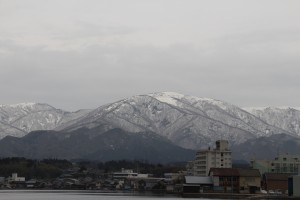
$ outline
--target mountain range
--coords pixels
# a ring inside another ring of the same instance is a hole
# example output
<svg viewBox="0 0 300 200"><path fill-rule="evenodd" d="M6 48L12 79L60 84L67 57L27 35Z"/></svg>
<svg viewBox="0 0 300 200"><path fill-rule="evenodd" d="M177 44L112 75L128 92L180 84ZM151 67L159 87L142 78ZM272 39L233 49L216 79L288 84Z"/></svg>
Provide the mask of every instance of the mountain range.
<svg viewBox="0 0 300 200"><path fill-rule="evenodd" d="M36 147L42 155L34 155L32 148L23 141L28 140L32 135L41 134L56 142L61 141L61 146L55 149L65 148L70 150L76 141L70 139L79 134L82 141L88 142L83 138L94 138L100 146L89 152L76 153L77 157L67 152L65 157L77 158L82 157L105 160L103 154L106 150L99 148L108 145L101 142L117 131L115 139L109 139L111 144L120 147L119 153L124 152L119 141L123 136L138 138L141 142L143 137L152 144L148 148L156 143L150 139L157 136L156 144L164 140L164 146L174 145L181 149L175 149L183 155L188 152L184 149L196 150L213 146L215 141L219 139L225 139L230 141L233 151L237 151L236 158L251 157L254 146L245 154L241 154L238 149L250 144L259 144L260 139L273 140L280 145L280 136L284 135L288 138L295 141L299 139L300 133L300 111L295 108L242 108L223 101L207 98L202 98L184 95L172 92L163 92L136 96L101 106L95 109L72 112L67 112L45 104L37 104L33 103L10 105L0 105L0 137L5 139L0 140L0 151L7 153L0 156L10 155L17 156L16 150L10 149L7 144L14 144L21 141L20 145L27 148L33 157L39 157L43 155L41 150ZM129 146L137 146L137 140L128 140ZM88 149L85 145L77 148ZM44 141L34 139L35 143ZM162 145L156 148L162 151ZM293 143L296 150L298 143ZM282 145L280 151L285 151ZM106 152L106 156L112 154ZM69 141L70 146L66 148ZM168 159L165 157L160 160Z"/></svg>
<svg viewBox="0 0 300 200"><path fill-rule="evenodd" d="M35 103L19 103L21 104L3 105L0 104L0 139L6 136L11 136L20 137L24 136L30 132L36 130L50 130L54 129L58 126L67 122L71 121L87 114L91 110L81 110L74 112L69 112L57 109L47 104Z"/></svg>

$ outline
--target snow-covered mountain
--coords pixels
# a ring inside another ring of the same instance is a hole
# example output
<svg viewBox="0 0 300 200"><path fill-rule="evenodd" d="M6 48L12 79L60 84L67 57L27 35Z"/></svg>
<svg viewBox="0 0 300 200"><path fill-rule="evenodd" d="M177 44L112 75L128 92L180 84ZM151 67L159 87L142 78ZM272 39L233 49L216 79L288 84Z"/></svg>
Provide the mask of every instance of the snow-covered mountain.
<svg viewBox="0 0 300 200"><path fill-rule="evenodd" d="M61 125L56 130L72 131L83 127L90 128L99 127L99 133L115 128L120 128L129 132L136 132L151 131L167 138L177 145L187 148L196 149L211 145L218 139L227 139L233 144L238 144L252 138L257 138L261 136L269 136L273 134L287 133L289 132L269 124L257 117L234 105L217 100L206 98L193 97L171 92L164 92L145 95L139 95L110 104L99 107L83 117Z"/></svg>
<svg viewBox="0 0 300 200"><path fill-rule="evenodd" d="M245 110L251 113L267 123L285 130L297 136L300 136L300 109L298 108L282 107L267 107L265 108L245 108Z"/></svg>
<svg viewBox="0 0 300 200"><path fill-rule="evenodd" d="M135 96L102 106L93 110L83 110L75 112L66 112L46 104L33 103L10 105L0 105L0 138L9 135L19 137L26 135L29 132L35 130L52 130L66 132L71 132L83 128L93 129L93 137L113 129L119 128L132 133L154 132L180 146L185 148L196 149L214 145L215 140L222 139L227 139L233 144L240 144L248 140L271 135L284 133L295 136L300 136L300 111L293 109L276 109L272 108L260 109L242 109L229 103L213 99L189 96L171 92L163 92L144 95Z"/></svg>
<svg viewBox="0 0 300 200"><path fill-rule="evenodd" d="M89 110L82 110L75 112L68 112L58 109L46 104L36 103L19 103L21 104L5 105L0 105L0 139L8 135L17 137L21 137L32 131L37 130L51 130L55 128L60 125L78 118L83 116L89 112Z"/></svg>

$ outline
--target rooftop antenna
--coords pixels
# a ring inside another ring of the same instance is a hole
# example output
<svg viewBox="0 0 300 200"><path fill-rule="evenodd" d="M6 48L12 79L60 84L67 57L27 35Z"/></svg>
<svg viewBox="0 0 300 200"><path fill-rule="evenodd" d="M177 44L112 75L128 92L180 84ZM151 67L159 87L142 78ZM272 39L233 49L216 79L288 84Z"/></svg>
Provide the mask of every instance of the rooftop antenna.
<svg viewBox="0 0 300 200"><path fill-rule="evenodd" d="M136 170L138 174L139 172L139 164L137 160L136 165Z"/></svg>

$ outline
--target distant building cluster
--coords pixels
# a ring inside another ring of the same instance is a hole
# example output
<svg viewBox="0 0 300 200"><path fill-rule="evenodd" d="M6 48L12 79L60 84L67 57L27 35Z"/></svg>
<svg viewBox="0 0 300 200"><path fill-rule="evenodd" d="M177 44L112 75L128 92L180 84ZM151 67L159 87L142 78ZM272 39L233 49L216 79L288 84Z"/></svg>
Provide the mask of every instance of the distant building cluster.
<svg viewBox="0 0 300 200"><path fill-rule="evenodd" d="M277 189L288 191L289 195L300 197L300 155L279 154L274 160L251 160L251 167L259 170L262 175L262 186L265 190L270 191L279 190Z"/></svg>
<svg viewBox="0 0 300 200"><path fill-rule="evenodd" d="M12 173L12 176L6 177L8 178L4 177L0 177L0 186L6 187L10 189L11 188L16 188L20 186L20 185L24 185L26 184L25 179L25 177L19 177L17 173Z"/></svg>
<svg viewBox="0 0 300 200"><path fill-rule="evenodd" d="M208 193L213 192L222 193L257 194L268 194L287 195L300 197L300 176L298 175L300 170L300 155L279 155L273 160L251 160L251 167L247 169L241 168L232 168L232 161L231 152L229 148L228 141L224 140L218 140L214 149L209 148L205 150L201 150L196 153L195 160L188 162L186 167L187 171L187 176L185 176L185 183L183 186L183 193Z"/></svg>
<svg viewBox="0 0 300 200"><path fill-rule="evenodd" d="M18 177L18 173L13 173L12 176L7 177L0 177L0 189L50 189L93 190L115 191L116 190L139 191L167 191L174 192L174 187L177 182L182 182L178 180L185 175L181 172L182 173L165 173L163 177L154 177L150 174L143 174L135 172L131 169L121 169L121 171L114 172L110 173L106 173L102 170L99 170L92 168L87 169L82 171L79 167L74 166L66 171L58 177L53 179L46 179L42 180L32 179L26 181L24 177Z"/></svg>
<svg viewBox="0 0 300 200"><path fill-rule="evenodd" d="M298 168L300 164L300 155L292 155L287 154L283 155L279 155L273 160L252 160L251 162L252 168L259 169L259 171L262 173L260 174L269 173L286 173L297 174L300 169Z"/></svg>
<svg viewBox="0 0 300 200"><path fill-rule="evenodd" d="M246 167L234 168L232 162L232 156L228 141L224 140L217 140L215 148L209 148L204 150L200 150L196 153L195 160L188 162L186 166L186 171L182 170L175 173L171 172L164 172L164 176L159 177L155 177L151 174L143 173L129 169L120 168L121 170L109 172L95 168L81 168L75 165L67 169L58 178L39 180L33 179L25 180L25 177L19 177L17 173L13 173L8 177L0 177L0 189L19 189L23 188L38 189L66 189L111 190L146 191L156 191L183 194L183 196L192 197L223 198L223 195L237 195L241 198L246 198L252 195L274 195L300 197L300 178L299 174L300 168L300 155L293 155L283 154L279 155L273 160L251 160L251 166Z"/></svg>

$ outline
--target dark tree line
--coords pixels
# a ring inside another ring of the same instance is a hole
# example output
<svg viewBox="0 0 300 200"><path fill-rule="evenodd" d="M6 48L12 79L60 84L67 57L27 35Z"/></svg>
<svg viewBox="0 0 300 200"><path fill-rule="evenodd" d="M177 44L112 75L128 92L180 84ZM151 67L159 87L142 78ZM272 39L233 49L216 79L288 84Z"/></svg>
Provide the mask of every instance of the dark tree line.
<svg viewBox="0 0 300 200"><path fill-rule="evenodd" d="M63 174L65 170L73 167L73 164L69 161L66 160L52 159L34 160L23 158L2 158L0 161L0 177L6 177L11 176L12 173L18 173L18 176L25 177L27 181L32 178L41 179L54 178L58 177ZM79 173L87 169L96 169L103 170L104 173L107 174L118 171L121 171L122 168L127 169L131 169L139 173L151 174L156 177L163 177L165 173L175 173L182 170L185 170L185 163L166 164L164 165L160 164L156 164L145 162L139 161L119 160L117 161L100 162L94 161L77 161L75 165L79 168Z"/></svg>
<svg viewBox="0 0 300 200"><path fill-rule="evenodd" d="M164 164L156 164L145 162L134 160L136 161L122 160L117 160L119 161L98 162L91 162L87 161L83 162L79 162L78 165L85 168L97 168L102 170L106 173L121 171L122 168L127 169L131 169L135 171L133 172L152 174L156 177L163 177L164 173L177 173L178 171L185 170L185 163Z"/></svg>
<svg viewBox="0 0 300 200"><path fill-rule="evenodd" d="M38 178L42 179L49 178L55 178L59 176L63 173L63 170L71 167L72 165L73 164L66 160L50 159L38 160L34 160L23 158L3 158L1 159L0 160L0 176L5 177L11 176L12 173L18 173L18 176L23 177L25 177L27 180L33 178Z"/></svg>

